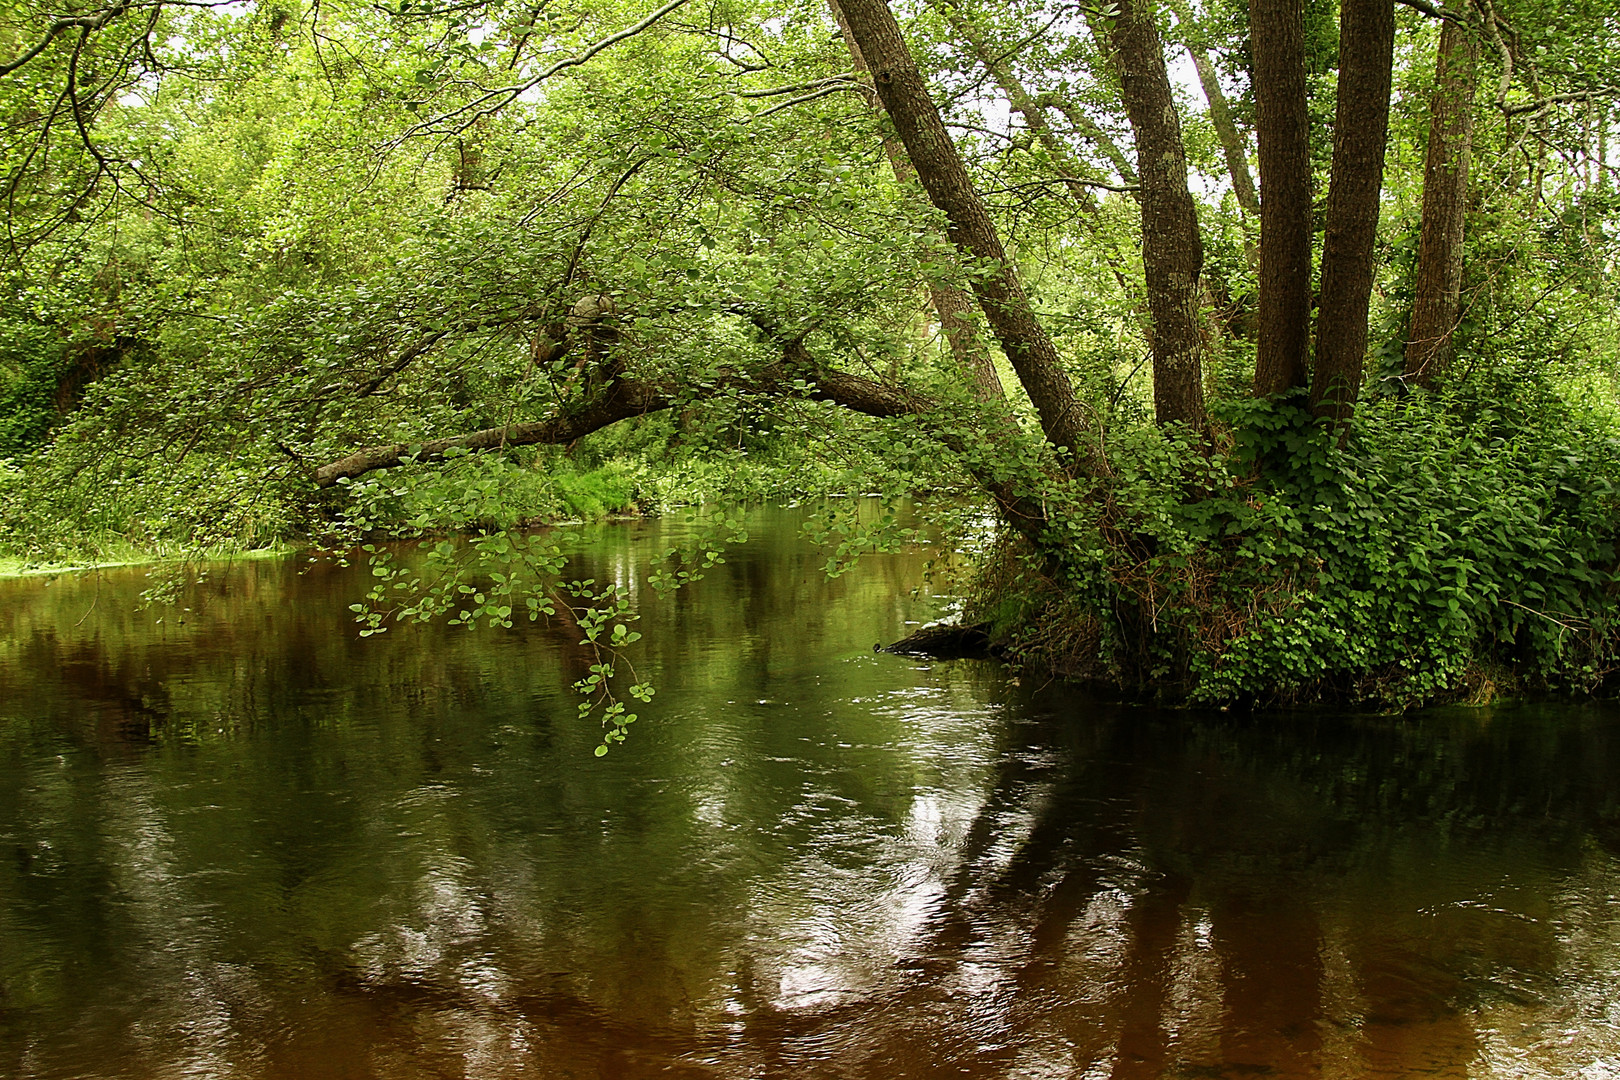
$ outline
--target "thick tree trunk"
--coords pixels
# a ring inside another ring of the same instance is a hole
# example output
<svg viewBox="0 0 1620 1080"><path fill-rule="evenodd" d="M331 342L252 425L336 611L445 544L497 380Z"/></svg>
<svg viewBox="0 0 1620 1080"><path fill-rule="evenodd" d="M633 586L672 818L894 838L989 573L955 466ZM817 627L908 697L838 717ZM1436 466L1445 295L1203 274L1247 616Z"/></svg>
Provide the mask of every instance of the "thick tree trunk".
<svg viewBox="0 0 1620 1080"><path fill-rule="evenodd" d="M931 280L929 286L930 300L940 321L941 329L959 369L970 382L976 398L985 403L1005 403L1005 394L988 349L977 331L972 317L973 301L966 291L951 283ZM828 0L829 7L839 27L857 73L870 80L870 70L864 56L850 31L838 0ZM882 142L897 181L903 185L916 181L916 175L902 147L892 135L884 134Z"/></svg>
<svg viewBox="0 0 1620 1080"><path fill-rule="evenodd" d="M1341 426L1352 416L1361 385L1368 330L1368 306L1374 274L1374 253L1387 139L1395 25L1392 0L1341 0L1340 61L1334 143L1322 265L1322 288L1311 396L1313 411Z"/></svg>
<svg viewBox="0 0 1620 1080"><path fill-rule="evenodd" d="M1187 185L1187 168L1180 124L1150 0L1118 0L1118 13L1108 33L1117 55L1124 102L1135 137L1141 195L1143 256L1152 324L1152 350L1156 420L1161 424L1179 422L1201 432L1207 423L1202 381L1202 336L1199 283L1203 254L1195 206Z"/></svg>
<svg viewBox="0 0 1620 1080"><path fill-rule="evenodd" d="M1309 155L1304 53L1302 0L1250 0L1251 40L1261 188L1261 239L1255 396L1264 398L1306 385L1310 321L1312 172Z"/></svg>
<svg viewBox="0 0 1620 1080"><path fill-rule="evenodd" d="M1460 316L1464 229L1477 66L1480 49L1478 40L1455 20L1446 20L1440 35L1430 129L1425 165L1423 205L1413 313L1405 355L1405 375L1409 381L1428 388L1454 357L1452 336Z"/></svg>
<svg viewBox="0 0 1620 1080"><path fill-rule="evenodd" d="M1083 471L1093 470L1094 440L1056 349L1036 319L988 213L945 126L885 0L840 0L849 29L872 71L876 88L931 202L947 215L949 238L980 265L972 284L986 317L1035 408L1045 436L1053 445L1066 448L1075 465Z"/></svg>

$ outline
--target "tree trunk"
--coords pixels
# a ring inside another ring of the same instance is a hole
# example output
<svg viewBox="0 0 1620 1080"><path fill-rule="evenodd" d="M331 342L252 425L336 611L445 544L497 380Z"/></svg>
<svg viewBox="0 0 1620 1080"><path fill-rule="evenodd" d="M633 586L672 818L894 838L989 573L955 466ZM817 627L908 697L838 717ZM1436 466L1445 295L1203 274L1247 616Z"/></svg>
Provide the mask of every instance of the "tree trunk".
<svg viewBox="0 0 1620 1080"><path fill-rule="evenodd" d="M1096 229L1095 216L1101 207L1092 190L1078 181L1087 170L1053 129L1045 113L1049 105L1064 113L1077 128L1076 116L1086 119L1085 137L1100 147L1126 183L1136 183L1136 172L1116 143L1068 103L1053 95L1032 96L994 48L951 0L928 0L947 21L954 32L969 45L976 59L990 73L1047 152L1053 166L1069 181L1064 186L1074 203L1089 216L1085 220L1124 296L1130 297L1136 292L1128 279L1126 260L1112 231ZM1151 314L1140 301L1132 301L1132 309L1144 339L1152 340Z"/></svg>
<svg viewBox="0 0 1620 1080"><path fill-rule="evenodd" d="M1195 206L1187 185L1187 169L1180 124L1150 0L1118 0L1118 13L1108 33L1117 55L1124 102L1135 137L1141 196L1143 255L1152 325L1152 350L1156 420L1161 424L1179 422L1201 432L1207 424L1202 381L1202 337L1199 283L1203 254Z"/></svg>
<svg viewBox="0 0 1620 1080"><path fill-rule="evenodd" d="M1189 191L1181 131L1156 29L1150 11L1137 16L1123 6L1111 34L1135 136L1138 161L1151 161L1155 167L1140 174L1148 312L1146 329L1152 348L1156 421L1160 423L1181 422L1201 431L1207 424L1202 386L1202 329L1199 323L1200 294L1197 283L1203 257L1195 210ZM1082 176L1082 165L1051 129L1041 102L1028 92L950 0L930 0L961 38L965 39L1064 175L1074 180ZM1083 184L1069 183L1070 193L1083 208L1095 209L1095 200Z"/></svg>
<svg viewBox="0 0 1620 1080"><path fill-rule="evenodd" d="M1251 215L1260 215L1260 203L1248 161L1244 140L1238 131L1216 71L1205 49L1200 46L1189 44L1188 49L1209 107L1209 116L1221 145L1237 201L1242 210Z"/></svg>
<svg viewBox="0 0 1620 1080"><path fill-rule="evenodd" d="M1374 273L1374 253L1387 139L1395 22L1392 0L1342 0L1340 20L1340 61L1332 163L1321 278L1322 289L1311 395L1312 407L1317 416L1331 418L1340 429L1352 416L1361 385L1368 330L1368 306Z"/></svg>
<svg viewBox="0 0 1620 1080"><path fill-rule="evenodd" d="M1306 384L1310 321L1312 172L1309 155L1304 53L1302 0L1250 0L1251 44L1261 187L1261 240L1256 369L1253 393L1257 398L1275 395Z"/></svg>
<svg viewBox="0 0 1620 1080"><path fill-rule="evenodd" d="M1460 316L1464 229L1479 41L1455 20L1446 20L1440 34L1429 139L1426 155L1421 230L1412 318L1405 354L1405 376L1409 381L1428 388L1453 359L1453 333Z"/></svg>
<svg viewBox="0 0 1620 1080"><path fill-rule="evenodd" d="M1186 0L1171 0L1187 50L1192 60L1209 108L1209 117L1222 147L1236 199L1244 212L1257 217L1260 212L1259 199L1249 166L1245 141L1237 129L1216 69L1210 59L1204 34L1196 25Z"/></svg>
<svg viewBox="0 0 1620 1080"><path fill-rule="evenodd" d="M1092 471L1095 441L1055 348L1036 319L1021 284L1013 270L992 221L943 122L885 0L840 0L849 30L872 71L877 92L931 201L947 216L949 238L978 263L972 286L986 317L1035 408L1047 440L1057 447L1066 448L1072 463L1084 471Z"/></svg>
<svg viewBox="0 0 1620 1080"><path fill-rule="evenodd" d="M940 321L941 329L959 369L971 382L976 397L984 403L1005 403L1005 393L986 345L978 334L971 315L973 303L967 292L954 284L930 279L929 286L930 300ZM885 132L882 142L897 182L904 185L916 181L916 174L906 157L905 148ZM850 32L838 0L828 0L829 7L839 27L857 73L870 80L870 71L863 54Z"/></svg>

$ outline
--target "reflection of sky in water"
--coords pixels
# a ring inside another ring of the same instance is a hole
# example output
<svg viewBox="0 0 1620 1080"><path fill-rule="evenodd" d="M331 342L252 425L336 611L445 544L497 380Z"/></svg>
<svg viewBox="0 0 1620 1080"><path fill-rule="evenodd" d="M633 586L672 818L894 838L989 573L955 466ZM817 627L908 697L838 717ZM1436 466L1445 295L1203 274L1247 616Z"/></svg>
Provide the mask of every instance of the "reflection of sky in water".
<svg viewBox="0 0 1620 1080"><path fill-rule="evenodd" d="M342 611L343 575L248 566L227 595L208 585L187 628L147 626L116 598L144 582L58 583L9 583L0 628L0 1076L80 1077L796 1075L1149 1076L1620 1076L1620 811L1618 714L1600 709L1441 714L1419 721L1309 717L1254 722L1098 706L1009 687L993 667L908 662L868 651L930 610L904 601L921 559L887 556L829 583L789 530L755 529L760 551L734 553L690 594L645 595L646 666L661 694L626 748L597 763L566 691L582 661L565 631L412 632L360 644ZM633 591L668 535L653 522L604 535L594 576Z"/></svg>

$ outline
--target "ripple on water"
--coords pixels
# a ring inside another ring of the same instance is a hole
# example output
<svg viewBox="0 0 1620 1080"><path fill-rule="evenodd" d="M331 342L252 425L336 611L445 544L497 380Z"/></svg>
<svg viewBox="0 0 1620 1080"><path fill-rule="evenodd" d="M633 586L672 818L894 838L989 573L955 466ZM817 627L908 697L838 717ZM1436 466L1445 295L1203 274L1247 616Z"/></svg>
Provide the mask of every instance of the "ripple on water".
<svg viewBox="0 0 1620 1080"><path fill-rule="evenodd" d="M1383 719L1318 713L1249 718L1113 708L1052 687L1016 688L990 664L910 662L864 650L933 612L909 605L922 557L880 557L829 583L815 574L785 520L762 556L737 551L689 596L647 603L645 664L660 693L626 746L595 760L599 729L576 721L571 686L583 662L569 636L540 629L509 636L416 629L361 643L336 595L360 583L365 568L301 577L269 563L235 569L251 587L209 595L183 626L145 627L105 580L95 608L67 582L7 598L0 675L0 1075L25 1077L713 1077L1620 1077L1620 876L1611 789L1620 768L1620 714L1606 707ZM629 587L662 538L650 526L598 535L604 565Z"/></svg>

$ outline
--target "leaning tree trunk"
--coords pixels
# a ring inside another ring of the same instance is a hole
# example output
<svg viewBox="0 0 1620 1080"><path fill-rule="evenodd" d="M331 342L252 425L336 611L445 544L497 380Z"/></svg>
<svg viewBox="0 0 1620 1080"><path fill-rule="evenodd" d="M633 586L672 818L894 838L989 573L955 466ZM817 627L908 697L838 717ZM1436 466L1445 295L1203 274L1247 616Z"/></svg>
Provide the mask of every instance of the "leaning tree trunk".
<svg viewBox="0 0 1620 1080"><path fill-rule="evenodd" d="M1312 172L1309 154L1305 74L1302 0L1250 0L1251 36L1261 192L1261 239L1257 348L1254 396L1267 397L1306 385L1310 321Z"/></svg>
<svg viewBox="0 0 1620 1080"><path fill-rule="evenodd" d="M1171 7L1176 15L1187 51L1192 60L1208 106L1209 118L1221 145L1236 199L1244 213L1257 217L1260 212L1260 206L1248 160L1245 142L1237 127L1216 69L1209 56L1206 39L1196 25L1186 0L1171 0Z"/></svg>
<svg viewBox="0 0 1620 1080"><path fill-rule="evenodd" d="M1413 313L1405 355L1405 375L1408 381L1426 387L1448 366L1454 354L1452 334L1460 318L1464 230L1479 42L1459 21L1446 20L1440 36L1430 130L1425 165L1423 205Z"/></svg>
<svg viewBox="0 0 1620 1080"><path fill-rule="evenodd" d="M1035 408L1047 440L1057 447L1066 448L1074 466L1083 471L1094 471L1094 435L1089 431L1073 388L1053 344L1037 320L1021 284L1011 266L992 221L943 122L885 0L840 0L848 28L871 70L879 96L931 201L947 216L949 238L980 265L972 286L986 317Z"/></svg>
<svg viewBox="0 0 1620 1080"><path fill-rule="evenodd" d="M929 280L930 301L939 318L942 331L959 369L972 384L976 398L988 404L1005 402L1005 393L986 344L977 333L972 316L973 300L965 290L947 281ZM915 171L906 157L905 150L887 131L882 138L883 147L897 181L904 186L916 180ZM839 0L828 0L829 6L850 54L855 71L863 77L870 78L870 71L863 54L850 32Z"/></svg>
<svg viewBox="0 0 1620 1080"><path fill-rule="evenodd" d="M1112 233L1097 228L1096 215L1101 208L1091 188L1081 179L1088 169L1056 133L1047 118L1048 100L1079 129L1078 120L1086 120L1085 137L1099 147L1129 185L1136 183L1136 172L1115 142L1064 99L1051 95L1033 96L1017 78L1004 51L998 50L978 31L953 0L928 0L931 6L944 17L955 35L967 43L976 60L989 72L1046 151L1051 164L1065 180L1065 190L1085 216L1084 220L1125 297L1135 293L1129 282L1124 254ZM1151 314L1141 302L1132 302L1134 315L1145 339L1152 338Z"/></svg>
<svg viewBox="0 0 1620 1080"><path fill-rule="evenodd" d="M1341 0L1340 61L1334 143L1322 265L1322 294L1318 319L1311 401L1316 416L1331 418L1341 430L1352 415L1361 385L1368 331L1368 307L1374 273L1374 253L1387 139L1395 22L1391 0Z"/></svg>
<svg viewBox="0 0 1620 1080"><path fill-rule="evenodd" d="M1180 123L1150 0L1120 0L1108 35L1117 54L1123 98L1135 138L1141 197L1143 257L1152 327L1151 339L1156 420L1161 424L1179 422L1201 432L1207 425L1202 379L1202 335L1199 280L1203 254L1195 206L1187 185L1187 168Z"/></svg>
<svg viewBox="0 0 1620 1080"><path fill-rule="evenodd" d="M1207 52L1202 46L1189 44L1188 49L1208 105L1210 120L1220 142L1233 186L1235 196L1242 210L1251 215L1258 215L1260 211L1259 199L1248 163L1244 141L1237 128L1216 70Z"/></svg>

